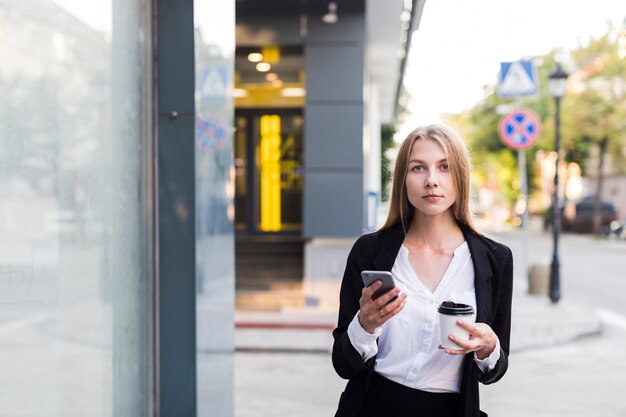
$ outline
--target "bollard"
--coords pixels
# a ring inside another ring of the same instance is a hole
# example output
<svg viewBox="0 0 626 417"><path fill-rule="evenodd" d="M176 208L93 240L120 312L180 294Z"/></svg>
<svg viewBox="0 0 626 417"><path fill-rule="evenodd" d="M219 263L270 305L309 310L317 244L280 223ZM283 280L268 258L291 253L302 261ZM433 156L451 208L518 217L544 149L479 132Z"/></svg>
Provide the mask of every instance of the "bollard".
<svg viewBox="0 0 626 417"><path fill-rule="evenodd" d="M528 275L528 293L531 294L543 295L547 295L549 291L549 283L550 269L549 265L543 264L533 264L530 268Z"/></svg>

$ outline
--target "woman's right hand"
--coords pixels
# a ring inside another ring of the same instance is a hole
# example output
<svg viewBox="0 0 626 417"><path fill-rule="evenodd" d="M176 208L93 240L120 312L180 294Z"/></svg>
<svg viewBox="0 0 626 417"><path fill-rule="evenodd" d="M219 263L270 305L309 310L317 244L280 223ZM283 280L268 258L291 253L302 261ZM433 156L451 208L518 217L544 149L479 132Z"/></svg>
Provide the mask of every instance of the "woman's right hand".
<svg viewBox="0 0 626 417"><path fill-rule="evenodd" d="M375 292L383 283L379 280L362 290L362 295L359 301L360 309L358 316L359 322L364 330L370 334L374 334L376 329L384 324L388 320L400 312L405 306L407 295L404 293L400 294L400 289L396 287L374 300L373 301L372 296ZM389 303L389 301L397 296L397 298Z"/></svg>

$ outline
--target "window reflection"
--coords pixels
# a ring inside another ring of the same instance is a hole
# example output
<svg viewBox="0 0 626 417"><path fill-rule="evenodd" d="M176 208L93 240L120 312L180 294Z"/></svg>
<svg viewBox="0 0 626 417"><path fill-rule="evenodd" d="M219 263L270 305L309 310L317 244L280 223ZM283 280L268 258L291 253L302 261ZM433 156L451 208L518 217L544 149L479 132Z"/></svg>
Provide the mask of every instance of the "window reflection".
<svg viewBox="0 0 626 417"><path fill-rule="evenodd" d="M114 21L111 1L38 0L0 3L0 194L0 368L11 383L0 386L0 414L27 416L83 416L146 415L148 407L147 364L148 341L147 324L147 275L144 263L147 190L143 175L149 151L144 121L149 120L145 86L150 84L147 55L149 48L136 34L148 30L149 15L148 0L117 1Z"/></svg>
<svg viewBox="0 0 626 417"><path fill-rule="evenodd" d="M232 101L235 11L235 1L221 1L217 7L215 2L194 1L195 47L196 175L196 263L197 279L196 308L197 360L197 416L233 415L234 297L234 258L233 221L236 216L233 203L235 175L240 168L233 164L233 105Z"/></svg>

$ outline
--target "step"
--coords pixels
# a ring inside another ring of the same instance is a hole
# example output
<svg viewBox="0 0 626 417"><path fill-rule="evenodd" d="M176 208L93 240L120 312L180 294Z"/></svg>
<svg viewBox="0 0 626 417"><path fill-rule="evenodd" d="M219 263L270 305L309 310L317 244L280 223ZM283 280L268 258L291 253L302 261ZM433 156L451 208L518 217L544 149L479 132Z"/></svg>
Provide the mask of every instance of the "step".
<svg viewBox="0 0 626 417"><path fill-rule="evenodd" d="M237 310L256 310L279 311L289 308L302 308L306 305L302 290L284 289L279 289L270 291L251 291L249 290L236 292L236 301L235 305Z"/></svg>

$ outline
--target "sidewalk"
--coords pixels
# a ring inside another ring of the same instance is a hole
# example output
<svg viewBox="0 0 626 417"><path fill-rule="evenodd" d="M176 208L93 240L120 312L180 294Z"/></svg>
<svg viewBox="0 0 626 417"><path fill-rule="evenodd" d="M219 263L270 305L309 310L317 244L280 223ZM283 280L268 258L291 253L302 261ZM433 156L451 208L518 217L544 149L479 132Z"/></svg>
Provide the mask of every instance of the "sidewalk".
<svg viewBox="0 0 626 417"><path fill-rule="evenodd" d="M334 414L339 396L346 383L334 373L329 355L332 345L331 331L335 327L336 311L299 308L273 312L236 312L235 346L235 417L265 417L288 416L311 417L330 416ZM523 286L519 285L514 289L511 348L517 364L503 383L481 388L481 400L484 410L493 416L521 417L531 415L539 417L559 415L578 417L595 414L596 408L580 403L591 387L577 387L579 367L575 359L583 355L589 356L592 363L604 365L607 346L602 344L595 348L595 340L588 336L602 332L601 322L591 311L583 310L564 302L551 306L547 296L528 296ZM602 380L594 385L598 387L600 401L614 402L623 380L620 376L626 367L613 361L600 370ZM554 400L553 394L567 404L575 404L577 412L554 413L563 403ZM555 358L563 357L557 368L544 366ZM555 382L568 388L564 390L554 387ZM563 376L563 369L576 368ZM580 343L567 343L583 337ZM602 414L608 417L614 417L619 414Z"/></svg>
<svg viewBox="0 0 626 417"><path fill-rule="evenodd" d="M237 311L235 315L236 326L235 337L235 349L240 352L276 352L329 353L332 346L331 330L336 326L336 309L294 308L277 312L263 311ZM514 288L511 345L511 352L571 342L580 338L601 333L603 324L594 313L562 301L553 306L546 295L529 295L526 291L526 280L516 276Z"/></svg>

